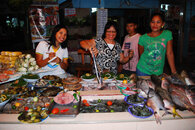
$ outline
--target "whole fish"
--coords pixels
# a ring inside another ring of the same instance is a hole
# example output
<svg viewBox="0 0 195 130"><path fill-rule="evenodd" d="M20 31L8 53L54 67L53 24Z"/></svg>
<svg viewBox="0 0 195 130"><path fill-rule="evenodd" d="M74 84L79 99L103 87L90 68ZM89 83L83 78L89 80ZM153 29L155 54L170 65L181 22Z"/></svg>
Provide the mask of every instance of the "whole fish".
<svg viewBox="0 0 195 130"><path fill-rule="evenodd" d="M186 85L184 81L181 77L180 75L168 75L164 74L164 76L169 82L169 83L178 85L182 85L185 86Z"/></svg>
<svg viewBox="0 0 195 130"><path fill-rule="evenodd" d="M195 90L193 89L186 89L185 92L187 97L192 105L195 106Z"/></svg>
<svg viewBox="0 0 195 130"><path fill-rule="evenodd" d="M182 94L177 92L179 91L174 91L174 89L171 93L171 96L174 103L180 107L184 109L186 109L193 112L194 114L195 112L195 106L192 105L189 100L186 96L180 95Z"/></svg>
<svg viewBox="0 0 195 130"><path fill-rule="evenodd" d="M161 109L165 111L165 112L162 116L166 115L167 113L168 115L168 112L165 108L163 103L159 96L157 95L153 89L150 89L149 92L149 97L147 101L147 105L150 107L154 110L154 114L157 124L160 123L161 125L161 118L159 110Z"/></svg>
<svg viewBox="0 0 195 130"><path fill-rule="evenodd" d="M136 87L140 89L147 95L145 96L146 98L149 91L149 88L153 88L151 89L155 90L155 86L154 85L151 81L152 80L146 79L138 79L137 84L136 86L138 86Z"/></svg>
<svg viewBox="0 0 195 130"><path fill-rule="evenodd" d="M182 77L186 84L187 85L195 85L195 84L189 77L186 71L183 70L181 73L181 77Z"/></svg>
<svg viewBox="0 0 195 130"><path fill-rule="evenodd" d="M188 98L188 99L190 103L188 106L192 106L191 105L195 106L195 93L194 89L190 89L190 87L188 86L184 86L172 84L170 84L169 89L170 92L174 91L178 94L176 95L180 95L180 97L184 97ZM185 101L184 99L183 101Z"/></svg>
<svg viewBox="0 0 195 130"><path fill-rule="evenodd" d="M171 110L173 115L173 117L177 116L181 118L183 118L177 113L176 108L171 98L170 94L167 89L168 88L164 86L160 86L162 85L162 80L159 78L162 78L155 75L152 75L151 78L152 81L155 85L155 90L157 94L160 94L158 95L162 98L164 105L165 108ZM163 89L164 88L166 89Z"/></svg>
<svg viewBox="0 0 195 130"><path fill-rule="evenodd" d="M156 94L154 90L155 88L154 84L150 81L152 80L139 79L137 82L137 88L141 89L145 94L145 96L146 94L148 98L149 97L147 101L147 105L153 109L154 110L154 114L156 121L156 122L161 124L161 116L159 112L160 108L161 109L165 111L165 114L162 115L164 115L168 113L166 109L165 110L164 105L162 101L158 95Z"/></svg>

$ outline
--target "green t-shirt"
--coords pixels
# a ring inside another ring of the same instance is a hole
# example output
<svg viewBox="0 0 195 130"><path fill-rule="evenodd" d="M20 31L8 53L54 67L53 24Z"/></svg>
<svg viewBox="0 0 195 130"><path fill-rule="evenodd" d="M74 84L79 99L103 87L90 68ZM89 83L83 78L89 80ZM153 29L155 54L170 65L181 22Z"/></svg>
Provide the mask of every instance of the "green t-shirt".
<svg viewBox="0 0 195 130"><path fill-rule="evenodd" d="M143 52L137 65L137 67L140 71L149 75L156 74L154 75L159 75L163 73L163 69L165 61L165 57L167 44L168 41L172 40L172 35L171 31L167 30L164 30L159 36L155 37L151 37L146 34L142 35L139 40L139 42L138 44L144 47L144 52Z"/></svg>

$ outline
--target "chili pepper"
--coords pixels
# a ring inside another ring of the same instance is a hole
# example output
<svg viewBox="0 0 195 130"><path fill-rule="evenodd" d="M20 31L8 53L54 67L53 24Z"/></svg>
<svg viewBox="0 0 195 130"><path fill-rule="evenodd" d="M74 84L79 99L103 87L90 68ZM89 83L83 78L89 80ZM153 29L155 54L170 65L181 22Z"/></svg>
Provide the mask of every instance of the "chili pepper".
<svg viewBox="0 0 195 130"><path fill-rule="evenodd" d="M69 111L69 109L65 109L63 110L59 111L62 113Z"/></svg>

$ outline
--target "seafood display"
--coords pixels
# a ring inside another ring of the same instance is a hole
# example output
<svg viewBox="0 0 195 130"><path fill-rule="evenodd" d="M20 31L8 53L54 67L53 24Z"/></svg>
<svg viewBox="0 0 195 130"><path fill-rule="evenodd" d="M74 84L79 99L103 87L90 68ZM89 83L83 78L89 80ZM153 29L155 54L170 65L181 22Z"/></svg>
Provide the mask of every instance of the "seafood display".
<svg viewBox="0 0 195 130"><path fill-rule="evenodd" d="M26 111L24 111L19 115L18 120L23 123L37 123L42 121L46 119L48 116L45 109L44 109L39 106L37 106L36 109L30 109Z"/></svg>
<svg viewBox="0 0 195 130"><path fill-rule="evenodd" d="M49 87L51 88L47 88L41 92L41 96L48 96L46 97L51 96L55 96L61 91L63 90L57 87Z"/></svg>
<svg viewBox="0 0 195 130"><path fill-rule="evenodd" d="M33 73L27 73L18 78L3 90L0 95L0 107L3 102L0 112L12 114L19 114L18 120L23 123L36 123L44 121L49 116L53 118L66 117L76 117L79 113L93 113L128 112L134 117L139 118L148 118L154 115L156 122L160 124L162 123L161 119L168 114L172 114L175 118L177 115L180 119L182 117L177 110L188 110L195 113L195 100L194 81L189 77L187 73L183 71L180 75L168 75L164 74L160 76L153 75L148 78L137 78L134 74L130 76L123 74L116 75L109 73L101 74L104 79L103 84L99 84L95 76L91 74L87 73L81 76L81 78L73 77L61 78L55 75L46 75L40 78L38 74ZM113 94L111 98L102 94L96 95L96 90L100 92L105 90L106 91L110 90L119 92L114 94ZM95 94L89 95L95 97L94 99L90 97L84 98L87 95L80 96L81 91L88 91L91 90ZM36 81L32 82L25 79L35 79ZM11 74L13 72L6 71L5 73ZM122 98L116 99L117 96L122 96Z"/></svg>
<svg viewBox="0 0 195 130"><path fill-rule="evenodd" d="M56 96L54 98L55 103L62 105L66 105L72 103L75 99L73 95L74 91L73 93L69 92L62 92L60 93Z"/></svg>
<svg viewBox="0 0 195 130"><path fill-rule="evenodd" d="M142 119L147 118L153 115L154 111L153 113L153 109L150 109L152 108L145 106L147 105L132 105L131 107L130 105L128 109L129 113L138 118L144 118Z"/></svg>
<svg viewBox="0 0 195 130"><path fill-rule="evenodd" d="M125 100L127 104L134 105L141 105L145 104L146 101L147 100L137 94L133 94L135 95L130 95L125 97Z"/></svg>
<svg viewBox="0 0 195 130"><path fill-rule="evenodd" d="M79 113L80 103L80 97L76 92L70 91L66 91L68 92L62 92L58 94L58 95L54 97L54 100L50 106L48 110L48 112L49 116L54 118L57 117L77 117L75 116Z"/></svg>
<svg viewBox="0 0 195 130"><path fill-rule="evenodd" d="M59 77L55 75L46 75L41 78L44 80L50 80L48 81L60 80L60 77Z"/></svg>
<svg viewBox="0 0 195 130"><path fill-rule="evenodd" d="M83 98L82 103L80 107L80 112L83 113L89 113L104 112L122 112L127 111L128 105L124 100L104 100L100 99L91 101L86 101L88 100L84 99Z"/></svg>
<svg viewBox="0 0 195 130"><path fill-rule="evenodd" d="M10 77L6 74L0 74L0 82L2 82L7 81Z"/></svg>

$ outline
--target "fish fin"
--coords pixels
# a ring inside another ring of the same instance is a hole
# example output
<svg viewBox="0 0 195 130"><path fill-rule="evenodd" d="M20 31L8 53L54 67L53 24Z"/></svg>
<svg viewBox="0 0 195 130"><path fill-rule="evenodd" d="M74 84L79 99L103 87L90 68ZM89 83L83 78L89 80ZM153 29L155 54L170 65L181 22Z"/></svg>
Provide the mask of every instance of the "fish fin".
<svg viewBox="0 0 195 130"><path fill-rule="evenodd" d="M182 119L183 119L182 116L180 116L176 110L176 108L174 106L172 111L173 113L173 117L175 118L177 116L181 118Z"/></svg>
<svg viewBox="0 0 195 130"><path fill-rule="evenodd" d="M161 121L161 119L160 115L156 112L154 114L157 125L159 122L159 124L163 123Z"/></svg>
<svg viewBox="0 0 195 130"><path fill-rule="evenodd" d="M170 112L166 110L168 109L162 109L166 112L162 115L162 117L169 114L173 114Z"/></svg>

